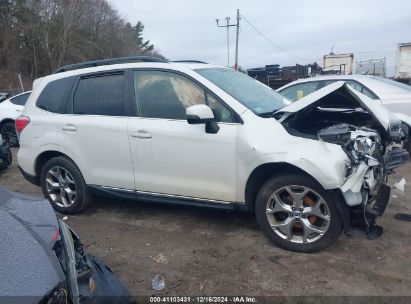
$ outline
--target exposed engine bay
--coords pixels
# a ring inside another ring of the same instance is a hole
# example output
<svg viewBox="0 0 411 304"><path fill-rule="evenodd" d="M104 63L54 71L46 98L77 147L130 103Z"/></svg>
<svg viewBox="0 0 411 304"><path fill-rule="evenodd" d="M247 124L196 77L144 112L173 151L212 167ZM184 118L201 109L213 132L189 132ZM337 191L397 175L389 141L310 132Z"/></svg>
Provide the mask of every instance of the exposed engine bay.
<svg viewBox="0 0 411 304"><path fill-rule="evenodd" d="M351 217L355 223L354 214L358 215L367 228L374 226L375 218L382 215L387 205L390 194L390 187L386 185L388 175L394 172L394 170L408 159L408 152L402 148L402 139L404 135L401 128L401 121L397 119L391 119L385 125L380 116L376 118L375 114L346 84L314 101L303 108L293 112L278 112L274 115L291 135L340 145L348 158L344 175L344 182L340 188L345 201L350 208Z"/></svg>

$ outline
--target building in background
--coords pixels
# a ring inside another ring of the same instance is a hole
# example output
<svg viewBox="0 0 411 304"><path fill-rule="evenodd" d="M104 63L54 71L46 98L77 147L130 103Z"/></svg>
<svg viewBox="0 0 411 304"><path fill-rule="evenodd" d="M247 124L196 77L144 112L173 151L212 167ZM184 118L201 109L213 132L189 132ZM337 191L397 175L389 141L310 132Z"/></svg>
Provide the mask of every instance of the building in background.
<svg viewBox="0 0 411 304"><path fill-rule="evenodd" d="M397 49L396 61L395 76L394 74L395 80L411 85L411 42L407 42L409 43L399 43Z"/></svg>
<svg viewBox="0 0 411 304"><path fill-rule="evenodd" d="M334 74L349 75L353 74L354 55L353 53L341 54L335 54L331 52L330 54L326 55L323 56L323 69L322 67L323 74Z"/></svg>
<svg viewBox="0 0 411 304"><path fill-rule="evenodd" d="M361 61L357 61L356 64L356 74L365 75L371 75L375 76L386 77L386 58L384 57L382 58L372 59Z"/></svg>

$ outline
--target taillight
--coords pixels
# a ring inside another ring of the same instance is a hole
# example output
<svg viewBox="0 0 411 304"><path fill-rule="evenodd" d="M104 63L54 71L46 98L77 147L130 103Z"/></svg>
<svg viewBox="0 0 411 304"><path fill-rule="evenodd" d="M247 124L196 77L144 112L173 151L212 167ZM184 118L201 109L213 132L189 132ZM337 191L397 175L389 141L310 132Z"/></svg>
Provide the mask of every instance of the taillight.
<svg viewBox="0 0 411 304"><path fill-rule="evenodd" d="M19 116L15 121L15 128L17 133L20 134L25 127L29 124L30 120L31 119L27 116Z"/></svg>
<svg viewBox="0 0 411 304"><path fill-rule="evenodd" d="M52 236L52 240L55 241L56 241L59 235L59 230L60 229L56 228Z"/></svg>

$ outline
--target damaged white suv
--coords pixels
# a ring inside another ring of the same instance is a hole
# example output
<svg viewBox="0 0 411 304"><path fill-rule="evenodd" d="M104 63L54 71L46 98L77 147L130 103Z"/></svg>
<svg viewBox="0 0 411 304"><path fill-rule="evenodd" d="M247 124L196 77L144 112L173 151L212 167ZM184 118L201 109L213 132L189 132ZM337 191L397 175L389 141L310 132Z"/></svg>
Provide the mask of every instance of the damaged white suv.
<svg viewBox="0 0 411 304"><path fill-rule="evenodd" d="M304 252L318 251L332 244L344 230L348 234L353 221L363 221L370 230L376 217L383 213L389 199L389 188L386 184L387 176L408 158L408 153L399 147L402 134L399 120L393 120L389 112L380 105L374 104L342 82L332 84L290 105L285 104L281 95L244 74L225 68L198 62L169 62L147 57L132 57L82 63L61 68L54 74L37 80L21 117L16 120L16 129L20 135L19 166L25 178L42 187L45 195L58 212L71 214L80 212L89 204L92 194L140 200L242 210L255 212L260 227L273 242L282 248Z"/></svg>

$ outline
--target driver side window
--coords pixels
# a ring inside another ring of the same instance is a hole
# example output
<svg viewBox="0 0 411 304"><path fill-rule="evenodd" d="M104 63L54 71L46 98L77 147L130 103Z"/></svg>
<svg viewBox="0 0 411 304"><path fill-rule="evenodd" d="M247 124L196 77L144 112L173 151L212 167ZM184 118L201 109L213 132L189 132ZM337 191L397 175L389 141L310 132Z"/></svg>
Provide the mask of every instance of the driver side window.
<svg viewBox="0 0 411 304"><path fill-rule="evenodd" d="M206 92L203 88L187 78L171 72L163 71L134 71L134 86L138 112L141 117L152 118L172 119L179 120L186 120L186 109L192 105L207 104L213 110L216 122L233 122L231 111L226 108L220 101L210 94Z"/></svg>

